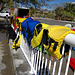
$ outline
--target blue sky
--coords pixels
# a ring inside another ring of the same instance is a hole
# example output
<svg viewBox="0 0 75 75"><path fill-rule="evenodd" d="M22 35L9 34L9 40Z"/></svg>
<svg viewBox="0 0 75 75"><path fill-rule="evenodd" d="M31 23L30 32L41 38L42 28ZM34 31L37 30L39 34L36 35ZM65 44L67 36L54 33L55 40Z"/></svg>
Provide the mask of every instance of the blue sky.
<svg viewBox="0 0 75 75"><path fill-rule="evenodd" d="M48 5L48 7L44 6L41 7L41 9L46 9L53 10L57 7L60 6L64 6L62 5L68 2L72 3L73 1L75 4L75 0L56 0L48 1L48 2L45 0L43 0L51 6L50 9ZM42 0L37 0L40 2ZM20 6L21 6L21 5L20 4ZM25 7L25 6L24 5L24 7Z"/></svg>
<svg viewBox="0 0 75 75"><path fill-rule="evenodd" d="M54 0L46 3L49 3L49 5L52 5L50 9L53 9L58 6L62 6L64 3L68 2L73 3L71 2L75 2L75 0ZM43 8L48 8L45 6L43 6Z"/></svg>
<svg viewBox="0 0 75 75"><path fill-rule="evenodd" d="M75 2L75 0L53 0L55 1L50 1L51 4L56 3L58 4L61 3L71 2Z"/></svg>

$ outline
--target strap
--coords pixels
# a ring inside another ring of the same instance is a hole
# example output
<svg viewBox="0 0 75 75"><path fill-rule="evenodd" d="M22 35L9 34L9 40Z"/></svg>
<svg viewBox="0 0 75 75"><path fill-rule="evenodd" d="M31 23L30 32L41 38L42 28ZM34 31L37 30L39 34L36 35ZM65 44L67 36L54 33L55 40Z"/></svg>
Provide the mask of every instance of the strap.
<svg viewBox="0 0 75 75"><path fill-rule="evenodd" d="M67 44L65 44L65 48L64 55L65 58L65 53L69 52L70 46Z"/></svg>
<svg viewBox="0 0 75 75"><path fill-rule="evenodd" d="M27 28L26 32L29 33L30 29L28 26L28 21L27 24Z"/></svg>
<svg viewBox="0 0 75 75"><path fill-rule="evenodd" d="M38 34L39 34L42 29L42 24L38 24L36 27L36 30Z"/></svg>
<svg viewBox="0 0 75 75"><path fill-rule="evenodd" d="M21 26L21 22L20 24L20 29L19 27L20 31L22 30Z"/></svg>
<svg viewBox="0 0 75 75"><path fill-rule="evenodd" d="M17 18L17 23L18 25L19 21Z"/></svg>
<svg viewBox="0 0 75 75"><path fill-rule="evenodd" d="M43 39L42 37L43 44L48 45L48 30L44 29L43 34Z"/></svg>
<svg viewBox="0 0 75 75"><path fill-rule="evenodd" d="M15 49L17 50L16 42L17 43L19 39L19 36L18 36L16 41L15 42Z"/></svg>
<svg viewBox="0 0 75 75"><path fill-rule="evenodd" d="M55 51L57 47L58 43L59 42L55 42L53 49Z"/></svg>
<svg viewBox="0 0 75 75"><path fill-rule="evenodd" d="M70 46L67 44L65 44L65 46L64 50L65 48L64 53L62 56L63 57L65 57L65 53L69 52ZM64 45L64 41L62 45L61 44L60 52L62 55L62 50Z"/></svg>
<svg viewBox="0 0 75 75"><path fill-rule="evenodd" d="M58 45L58 42L54 41L53 39L49 37L47 40L48 40L48 44L44 44L46 45L50 45L49 46L47 50L50 48L51 44L51 43L55 43L54 44L53 50L55 51Z"/></svg>
<svg viewBox="0 0 75 75"><path fill-rule="evenodd" d="M29 30L31 29L28 27L28 21L27 23L27 29L26 31L28 34L27 40L28 39L29 41L30 37L32 37L31 33L33 32Z"/></svg>
<svg viewBox="0 0 75 75"><path fill-rule="evenodd" d="M51 38L49 36L49 43L48 41L49 46L47 50L50 48L51 44Z"/></svg>
<svg viewBox="0 0 75 75"><path fill-rule="evenodd" d="M35 36L37 36L36 31L36 29L34 29L33 34Z"/></svg>
<svg viewBox="0 0 75 75"><path fill-rule="evenodd" d="M15 44L18 42L19 38L19 37L18 35L16 42L15 40Z"/></svg>

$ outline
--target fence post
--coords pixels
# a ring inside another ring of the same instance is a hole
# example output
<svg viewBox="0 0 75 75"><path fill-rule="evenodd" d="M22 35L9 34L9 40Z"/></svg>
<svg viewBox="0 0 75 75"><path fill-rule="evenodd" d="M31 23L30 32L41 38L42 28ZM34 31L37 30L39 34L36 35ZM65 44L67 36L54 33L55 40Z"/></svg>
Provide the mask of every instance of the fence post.
<svg viewBox="0 0 75 75"><path fill-rule="evenodd" d="M42 50L42 44L41 46L40 57L39 62L38 73L38 75L39 75L40 69L41 62Z"/></svg>
<svg viewBox="0 0 75 75"><path fill-rule="evenodd" d="M53 70L52 75L54 75L55 74L56 62L58 60L55 59Z"/></svg>
<svg viewBox="0 0 75 75"><path fill-rule="evenodd" d="M34 53L33 50L31 51L31 64L32 64L32 66L33 66L34 63ZM33 70L32 70L32 67L31 68L30 74L34 74ZM34 67L33 68L34 68Z"/></svg>
<svg viewBox="0 0 75 75"><path fill-rule="evenodd" d="M48 70L48 75L49 75L51 66L51 62L52 56L50 58Z"/></svg>
<svg viewBox="0 0 75 75"><path fill-rule="evenodd" d="M61 69L62 68L63 56L61 60L60 59L60 64L58 72L58 75L60 75ZM64 43L62 51L62 56L64 53L64 49L65 51L64 47L65 49L65 43Z"/></svg>
<svg viewBox="0 0 75 75"><path fill-rule="evenodd" d="M29 73L37 75L35 74L37 74L32 64L24 50L23 46L22 48L23 44L23 38L24 40L23 35L21 35L21 43L20 47L23 53L29 64L31 68L31 71Z"/></svg>
<svg viewBox="0 0 75 75"><path fill-rule="evenodd" d="M36 73L38 70L38 63L39 55L39 51L38 49L37 58L36 69Z"/></svg>
<svg viewBox="0 0 75 75"><path fill-rule="evenodd" d="M47 62L48 56L48 51L47 53L45 63L44 74L45 75L46 73Z"/></svg>
<svg viewBox="0 0 75 75"><path fill-rule="evenodd" d="M35 56L34 62L35 60L35 64L34 65L36 70L36 66L37 58L36 60L37 56L35 48L34 50L35 54L34 58Z"/></svg>
<svg viewBox="0 0 75 75"><path fill-rule="evenodd" d="M75 75L75 69L74 71L74 75Z"/></svg>
<svg viewBox="0 0 75 75"><path fill-rule="evenodd" d="M69 54L68 59L68 60L66 68L65 75L67 75L68 71L69 65L71 54L72 47L70 46Z"/></svg>
<svg viewBox="0 0 75 75"><path fill-rule="evenodd" d="M44 52L43 54L42 60L41 71L41 75L42 75L43 70L44 58ZM44 51L45 53L45 49L44 47Z"/></svg>

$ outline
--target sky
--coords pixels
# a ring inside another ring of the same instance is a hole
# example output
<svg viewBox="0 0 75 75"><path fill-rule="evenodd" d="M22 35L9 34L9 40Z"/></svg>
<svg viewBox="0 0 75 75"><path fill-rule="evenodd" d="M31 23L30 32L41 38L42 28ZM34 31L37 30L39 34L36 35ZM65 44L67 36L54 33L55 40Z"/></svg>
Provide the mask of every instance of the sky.
<svg viewBox="0 0 75 75"><path fill-rule="evenodd" d="M75 0L56 0L48 1L48 2L45 0L43 0L51 6L50 9L48 5L48 7L44 6L41 7L41 9L44 9L53 10L57 7L60 6L64 6L62 5L68 2L69 3L70 2L71 3L75 3ZM42 0L37 0L40 2ZM20 6L21 6L21 5L20 4Z"/></svg>
<svg viewBox="0 0 75 75"><path fill-rule="evenodd" d="M75 0L55 0L50 2L51 4L56 3L57 4L62 3L71 2L75 2Z"/></svg>
<svg viewBox="0 0 75 75"><path fill-rule="evenodd" d="M48 4L52 5L50 9L55 9L56 6L62 6L63 4L68 2L73 3L71 2L75 3L75 0L54 0L46 3L50 3ZM44 8L48 8L45 6L41 7ZM57 4L58 5L56 5L56 4Z"/></svg>

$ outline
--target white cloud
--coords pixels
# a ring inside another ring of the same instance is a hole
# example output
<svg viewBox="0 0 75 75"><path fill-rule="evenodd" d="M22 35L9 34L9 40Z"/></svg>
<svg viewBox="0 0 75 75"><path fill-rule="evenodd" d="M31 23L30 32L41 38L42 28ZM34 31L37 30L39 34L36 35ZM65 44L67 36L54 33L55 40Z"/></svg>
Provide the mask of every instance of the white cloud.
<svg viewBox="0 0 75 75"><path fill-rule="evenodd" d="M75 2L72 2L72 4L75 4Z"/></svg>

